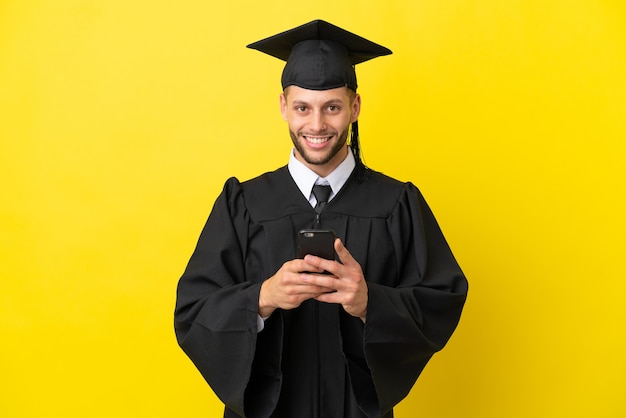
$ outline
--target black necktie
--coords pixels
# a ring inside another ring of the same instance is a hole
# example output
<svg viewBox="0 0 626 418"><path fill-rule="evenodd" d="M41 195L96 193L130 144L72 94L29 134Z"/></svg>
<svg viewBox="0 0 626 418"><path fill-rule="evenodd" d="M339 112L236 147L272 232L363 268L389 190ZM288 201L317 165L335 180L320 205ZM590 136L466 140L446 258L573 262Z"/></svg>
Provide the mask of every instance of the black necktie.
<svg viewBox="0 0 626 418"><path fill-rule="evenodd" d="M327 203L331 192L331 187L328 185L314 185L313 188L313 194L315 195L317 202L315 208L316 214L320 214Z"/></svg>

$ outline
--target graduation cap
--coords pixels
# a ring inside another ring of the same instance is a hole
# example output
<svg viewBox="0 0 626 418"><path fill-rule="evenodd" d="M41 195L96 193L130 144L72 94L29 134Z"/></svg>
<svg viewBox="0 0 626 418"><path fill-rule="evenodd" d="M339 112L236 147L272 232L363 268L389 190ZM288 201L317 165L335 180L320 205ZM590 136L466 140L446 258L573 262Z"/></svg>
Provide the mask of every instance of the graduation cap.
<svg viewBox="0 0 626 418"><path fill-rule="evenodd" d="M356 92L357 86L356 76L354 68L355 65L379 56L390 55L392 51L382 46L322 20L316 20L253 43L248 45L248 48L255 49L280 59L286 62L282 75L281 81L283 89L291 85L312 90L326 90L346 86Z"/></svg>

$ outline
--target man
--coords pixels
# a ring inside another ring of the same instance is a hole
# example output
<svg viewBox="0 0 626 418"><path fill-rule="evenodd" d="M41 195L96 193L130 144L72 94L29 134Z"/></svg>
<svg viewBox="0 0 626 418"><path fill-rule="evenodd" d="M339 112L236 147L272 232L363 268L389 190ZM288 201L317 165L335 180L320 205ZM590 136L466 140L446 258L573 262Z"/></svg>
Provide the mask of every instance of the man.
<svg viewBox="0 0 626 418"><path fill-rule="evenodd" d="M231 177L217 200L178 287L175 323L178 342L225 405L224 417L356 418L393 416L393 407L406 396L431 356L445 345L457 324L467 295L467 283L422 195L412 183L402 183L366 167L360 159L357 122L361 104L353 65L377 56L391 54L390 50L323 21L314 21L248 46L287 61L282 78L281 112L288 125L293 146L288 165L243 183ZM335 242L336 261L308 255L296 259L297 232L311 228L334 230L338 237Z"/></svg>

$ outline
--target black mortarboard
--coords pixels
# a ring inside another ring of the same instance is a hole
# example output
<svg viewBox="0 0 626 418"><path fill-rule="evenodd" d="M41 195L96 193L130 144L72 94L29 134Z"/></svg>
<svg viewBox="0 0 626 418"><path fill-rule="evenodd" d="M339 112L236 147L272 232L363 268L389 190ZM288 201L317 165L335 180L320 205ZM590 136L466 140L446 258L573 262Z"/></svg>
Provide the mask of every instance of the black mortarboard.
<svg viewBox="0 0 626 418"><path fill-rule="evenodd" d="M326 90L346 86L356 91L357 84L354 66L360 63L376 57L391 54L391 50L322 20L316 20L248 45L247 47L263 52L287 62L283 71L281 82L284 89L292 84L309 90Z"/></svg>

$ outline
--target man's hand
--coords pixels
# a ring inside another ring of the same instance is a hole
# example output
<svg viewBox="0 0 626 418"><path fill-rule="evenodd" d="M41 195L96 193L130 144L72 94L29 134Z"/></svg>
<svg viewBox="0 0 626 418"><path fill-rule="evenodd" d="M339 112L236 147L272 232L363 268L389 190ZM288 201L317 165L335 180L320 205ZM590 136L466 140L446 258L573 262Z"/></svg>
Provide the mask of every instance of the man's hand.
<svg viewBox="0 0 626 418"><path fill-rule="evenodd" d="M304 260L308 266L315 266L318 272L327 271L332 275L300 273L304 281L321 289L331 289L331 292L323 292L313 297L317 300L323 302L341 304L347 313L360 319L365 322L368 300L368 288L360 265L351 255L338 237L335 241L335 250L342 263L331 260L326 260L315 256L307 255Z"/></svg>
<svg viewBox="0 0 626 418"><path fill-rule="evenodd" d="M303 272L322 273L324 269L308 263L304 260L300 259L296 259L287 262L270 278L265 281L261 287L259 299L259 315L264 318L269 317L275 309L280 308L286 310L294 309L306 300L316 298L325 293L334 291L335 290L312 282L303 278Z"/></svg>

